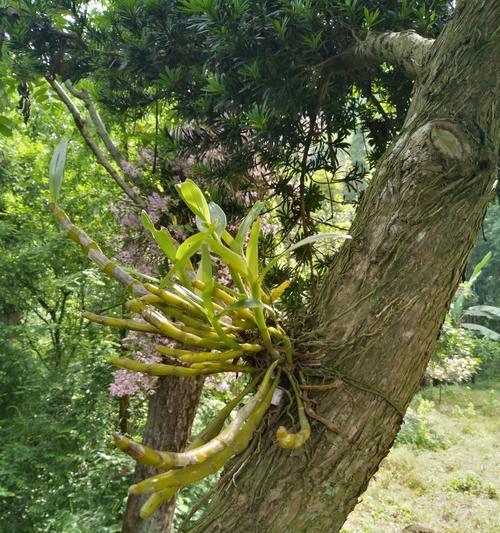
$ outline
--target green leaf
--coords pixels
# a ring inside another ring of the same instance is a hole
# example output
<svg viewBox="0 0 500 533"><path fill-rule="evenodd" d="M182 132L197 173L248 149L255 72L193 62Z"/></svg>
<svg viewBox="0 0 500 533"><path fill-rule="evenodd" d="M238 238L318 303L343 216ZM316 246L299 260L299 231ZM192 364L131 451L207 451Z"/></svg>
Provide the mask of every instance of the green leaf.
<svg viewBox="0 0 500 533"><path fill-rule="evenodd" d="M221 236L225 229L227 224L227 219L225 214L221 207L217 204L213 202L209 202L209 206L210 220L212 224L216 223L215 229L215 233L220 236Z"/></svg>
<svg viewBox="0 0 500 533"><path fill-rule="evenodd" d="M69 143L69 139L63 139L55 149L50 162L49 169L49 183L50 197L53 202L57 202L59 195L64 175L67 151Z"/></svg>
<svg viewBox="0 0 500 533"><path fill-rule="evenodd" d="M174 262L176 258L176 254L178 243L171 235L167 229L163 227L158 231L147 213L143 210L141 214L141 219L144 227L150 231L155 241L171 262Z"/></svg>
<svg viewBox="0 0 500 533"><path fill-rule="evenodd" d="M471 285L476 281L482 270L490 260L492 257L492 253L490 250L483 258L480 262L476 264L470 277L468 281Z"/></svg>
<svg viewBox="0 0 500 533"><path fill-rule="evenodd" d="M243 245L246 235L250 229L253 223L257 216L261 213L264 208L265 204L262 202L257 202L250 210L245 217L240 226L231 247L233 250L243 255Z"/></svg>
<svg viewBox="0 0 500 533"><path fill-rule="evenodd" d="M233 269L240 274L248 277L248 268L245 259L230 249L225 247L221 242L213 238L209 238L207 242L214 253L218 255L227 266Z"/></svg>
<svg viewBox="0 0 500 533"><path fill-rule="evenodd" d="M208 246L204 243L202 246L201 251L200 274L200 278L206 287L206 285L214 282L212 274L212 263L209 252Z"/></svg>
<svg viewBox="0 0 500 533"><path fill-rule="evenodd" d="M338 238L343 239L351 239L351 236L349 235L334 233L322 233L309 236L301 240L293 245L284 252L280 254L276 257L272 259L269 263L263 270L260 276L262 280L272 267L284 256L301 247L321 240L330 239L334 239Z"/></svg>
<svg viewBox="0 0 500 533"><path fill-rule="evenodd" d="M460 326L466 329L474 331L479 334L486 337L490 338L490 339L500 341L500 334L484 326L478 324L468 323L464 323Z"/></svg>
<svg viewBox="0 0 500 533"><path fill-rule="evenodd" d="M477 306L473 306L466 309L465 312L466 315L483 316L492 319L496 319L500 318L500 307L485 305L479 305Z"/></svg>
<svg viewBox="0 0 500 533"><path fill-rule="evenodd" d="M226 215L220 206L214 202L210 202L208 205L210 214L208 223L203 220L198 216L196 216L196 224L199 231L207 231L210 225L214 225L214 230L216 234L220 237L224 232L226 227L227 221Z"/></svg>
<svg viewBox="0 0 500 533"><path fill-rule="evenodd" d="M191 236L182 243L179 247L176 252L175 259L181 262L188 258L189 258L201 248L201 246L208 236L208 232L201 232L195 234Z"/></svg>
<svg viewBox="0 0 500 533"><path fill-rule="evenodd" d="M177 189L182 199L195 215L196 215L206 223L210 223L210 211L204 194L194 181L188 179L176 186Z"/></svg>
<svg viewBox="0 0 500 533"><path fill-rule="evenodd" d="M233 311L241 309L264 308L269 308L264 303L256 299L244 298L224 308L225 309L216 316L220 317L228 314Z"/></svg>
<svg viewBox="0 0 500 533"><path fill-rule="evenodd" d="M246 255L249 273L251 280L257 280L259 272L258 252L258 248L260 229L261 224L259 218L253 223L249 239L246 250Z"/></svg>
<svg viewBox="0 0 500 533"><path fill-rule="evenodd" d="M206 315L206 310L203 304L203 300L197 295L193 292L185 287L176 283L171 286L173 290L183 297Z"/></svg>
<svg viewBox="0 0 500 533"><path fill-rule="evenodd" d="M212 295L215 284L212 269L212 262L207 244L203 243L201 249L200 274L200 278L204 285L202 293L202 298L206 308L213 314Z"/></svg>
<svg viewBox="0 0 500 533"><path fill-rule="evenodd" d="M177 272L182 273L188 264L192 256L199 251L203 243L207 238L209 232L204 232L202 233L198 233L190 237L183 242L176 251L174 265L161 282L162 287L168 283Z"/></svg>

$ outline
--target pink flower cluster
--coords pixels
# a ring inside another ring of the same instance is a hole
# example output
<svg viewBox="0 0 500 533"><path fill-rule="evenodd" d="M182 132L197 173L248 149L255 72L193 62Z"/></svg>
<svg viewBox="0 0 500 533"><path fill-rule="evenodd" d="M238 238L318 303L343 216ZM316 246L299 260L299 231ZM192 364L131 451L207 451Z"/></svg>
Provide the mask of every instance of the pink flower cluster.
<svg viewBox="0 0 500 533"><path fill-rule="evenodd" d="M143 226L139 212L124 198L117 204L110 208L120 224L122 229L114 244L121 251L116 255L120 261L131 266L148 275L155 275L160 264L164 259L163 255L149 233ZM141 393L154 394L157 378L152 376L123 369L114 372L114 379L108 390L110 395L119 397L135 395ZM166 339L149 336L132 331L122 342L123 347L132 352L132 357L140 362L152 363L161 361L161 356L154 348L154 344L166 344ZM154 223L158 224L170 207L176 205L178 201L154 192L148 197L146 210Z"/></svg>
<svg viewBox="0 0 500 533"><path fill-rule="evenodd" d="M118 397L127 396L132 396L140 393L153 394L156 384L158 378L145 374L124 369L121 369L114 372L114 379L108 389L109 395ZM133 358L144 363L156 363L161 362L162 356L155 350L154 345L159 344L173 346L172 342L162 337L153 336L149 336L136 332L131 332L128 337L122 339L122 347L133 352Z"/></svg>
<svg viewBox="0 0 500 533"><path fill-rule="evenodd" d="M178 201L172 198L167 196L163 196L156 192L154 192L148 197L147 202L147 211L150 217L155 224L157 224L165 213L167 213L170 208L178 206Z"/></svg>
<svg viewBox="0 0 500 533"><path fill-rule="evenodd" d="M136 395L141 392L145 392L148 394L154 394L154 387L156 382L154 378L145 374L134 372L125 369L121 369L113 373L113 381L109 386L108 391L111 396L119 397Z"/></svg>
<svg viewBox="0 0 500 533"><path fill-rule="evenodd" d="M281 230L281 226L278 224L272 221L270 214L267 214L262 217L261 222L261 230L264 235L268 234L273 235L274 235L278 234Z"/></svg>

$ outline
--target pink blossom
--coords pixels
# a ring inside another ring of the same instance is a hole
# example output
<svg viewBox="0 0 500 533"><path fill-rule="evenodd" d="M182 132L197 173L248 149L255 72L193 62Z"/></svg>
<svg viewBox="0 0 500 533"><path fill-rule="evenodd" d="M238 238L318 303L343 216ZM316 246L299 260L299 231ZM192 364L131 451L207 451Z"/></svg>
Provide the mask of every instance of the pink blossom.
<svg viewBox="0 0 500 533"><path fill-rule="evenodd" d="M123 369L114 372L114 381L109 386L108 391L111 396L121 397L124 396L132 396L137 394L140 392L145 392L148 394L154 394L154 389L157 379L156 377L153 377L146 374L135 372Z"/></svg>
<svg viewBox="0 0 500 533"><path fill-rule="evenodd" d="M148 197L147 202L147 211L152 220L155 224L159 222L163 215L167 213L170 208L178 202L169 197L164 195L163 196L158 193L154 192Z"/></svg>
<svg viewBox="0 0 500 533"><path fill-rule="evenodd" d="M124 396L133 396L141 393L154 394L156 385L158 378L143 373L130 371L131 370L121 369L114 372L113 376L113 380L108 389L110 395L119 397ZM122 339L122 346L126 349L132 352L132 357L137 360L144 363L157 363L162 361L162 356L155 348L156 343L169 346L175 345L172 340L161 337L151 335L147 336L138 332L130 332L128 336Z"/></svg>

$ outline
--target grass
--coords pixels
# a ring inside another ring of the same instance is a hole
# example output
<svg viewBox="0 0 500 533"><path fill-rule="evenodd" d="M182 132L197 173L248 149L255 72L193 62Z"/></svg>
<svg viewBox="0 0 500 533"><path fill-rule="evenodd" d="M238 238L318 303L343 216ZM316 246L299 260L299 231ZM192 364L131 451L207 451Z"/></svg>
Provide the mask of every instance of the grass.
<svg viewBox="0 0 500 533"><path fill-rule="evenodd" d="M386 458L342 530L342 533L400 533L406 526L419 524L437 533L496 533L500 531L500 473L498 468L500 443L500 383L491 381L470 385L443 387L440 404L438 389L426 389L415 398L395 446Z"/></svg>

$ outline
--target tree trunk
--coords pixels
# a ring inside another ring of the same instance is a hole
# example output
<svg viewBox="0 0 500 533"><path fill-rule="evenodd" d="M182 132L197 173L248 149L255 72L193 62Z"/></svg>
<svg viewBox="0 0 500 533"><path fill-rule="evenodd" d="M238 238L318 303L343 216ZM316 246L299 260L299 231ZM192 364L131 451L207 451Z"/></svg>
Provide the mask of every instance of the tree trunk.
<svg viewBox="0 0 500 533"><path fill-rule="evenodd" d="M462 3L432 48L416 83L413 101L401 134L384 155L359 208L351 231L353 239L344 245L325 280L305 348L316 356L324 380L341 379L342 386L308 396L315 401L315 411L340 427L338 435L315 421L310 443L294 452L277 447L274 436L277 424L265 431L257 448L238 473L221 487L204 515L191 529L197 532L285 532L338 532L392 445L408 405L420 381L493 192L499 144L499 122L495 115L498 80L490 59L500 56L497 26L500 14L498 0L472 1Z"/></svg>
<svg viewBox="0 0 500 533"><path fill-rule="evenodd" d="M169 376L160 378L158 387L155 394L150 400L146 425L143 442L154 449L181 451L188 440L203 384L204 377L190 378L181 378ZM166 533L170 532L175 509L175 497L169 503L163 505L151 518L144 520L139 518L139 509L148 497L131 496L128 499L123 525L122 533ZM156 469L137 463L134 482L138 482L160 472Z"/></svg>

